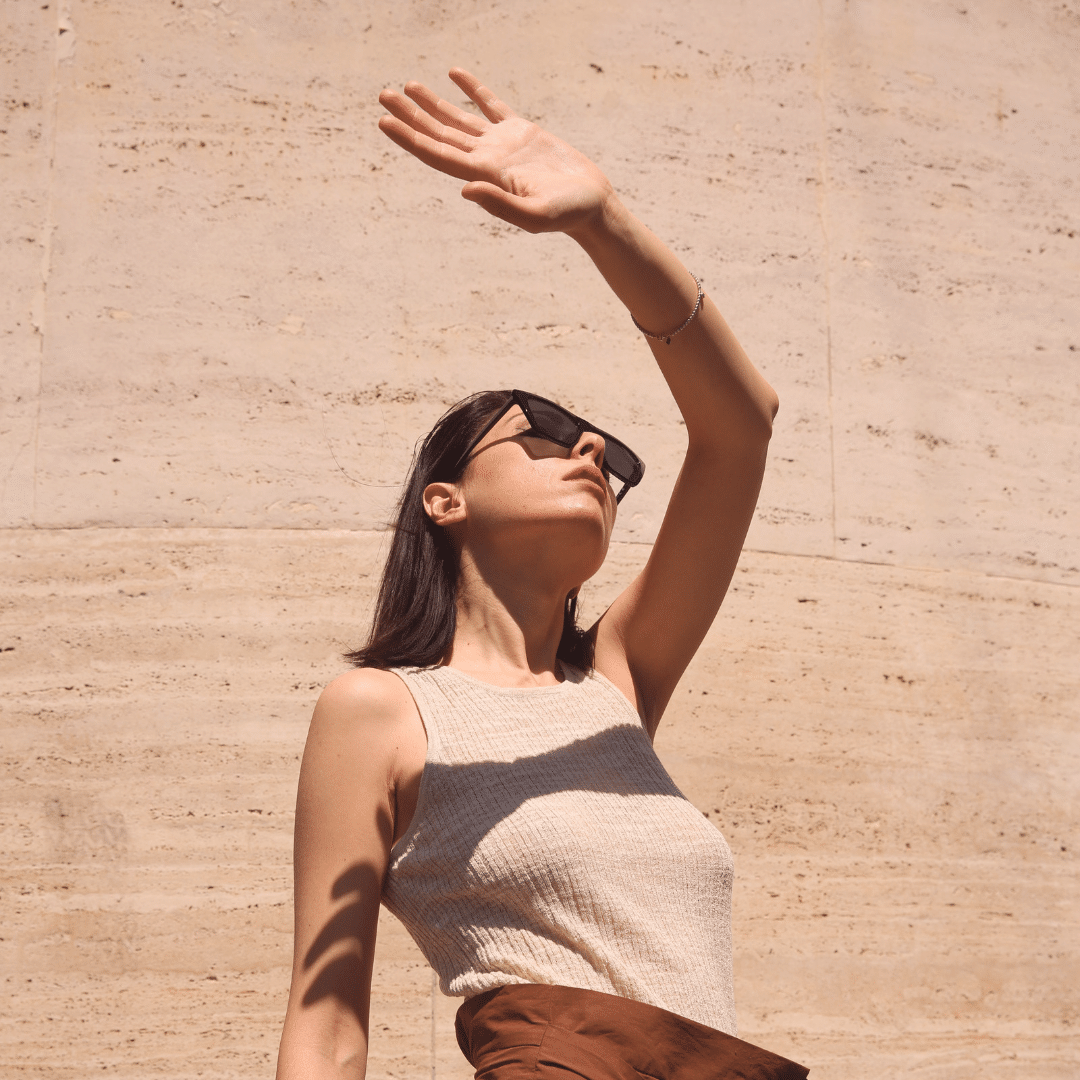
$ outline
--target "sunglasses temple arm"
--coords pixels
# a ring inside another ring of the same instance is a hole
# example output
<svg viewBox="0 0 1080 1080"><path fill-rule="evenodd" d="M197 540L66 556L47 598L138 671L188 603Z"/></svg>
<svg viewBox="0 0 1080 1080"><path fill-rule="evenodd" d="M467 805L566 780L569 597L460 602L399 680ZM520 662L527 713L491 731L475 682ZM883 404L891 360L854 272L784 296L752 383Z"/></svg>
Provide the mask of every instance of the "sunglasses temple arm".
<svg viewBox="0 0 1080 1080"><path fill-rule="evenodd" d="M511 399L488 423L480 433L474 438L457 463L457 467L462 467L476 446L495 426L504 415L512 408L515 403L514 399Z"/></svg>

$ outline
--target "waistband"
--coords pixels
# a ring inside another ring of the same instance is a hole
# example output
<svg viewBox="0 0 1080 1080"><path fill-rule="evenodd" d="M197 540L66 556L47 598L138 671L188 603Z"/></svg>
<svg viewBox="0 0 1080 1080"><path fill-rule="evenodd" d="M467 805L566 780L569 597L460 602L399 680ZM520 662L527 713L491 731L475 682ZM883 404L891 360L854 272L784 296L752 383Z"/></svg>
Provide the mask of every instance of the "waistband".
<svg viewBox="0 0 1080 1080"><path fill-rule="evenodd" d="M544 1078L557 1070L560 1077L594 1080L760 1080L806 1080L808 1068L725 1033L651 1005L595 991L554 985L516 984L496 988L467 1000L458 1010L456 1024L459 1047L476 1070L477 1080L510 1080L527 1070L533 1077Z"/></svg>

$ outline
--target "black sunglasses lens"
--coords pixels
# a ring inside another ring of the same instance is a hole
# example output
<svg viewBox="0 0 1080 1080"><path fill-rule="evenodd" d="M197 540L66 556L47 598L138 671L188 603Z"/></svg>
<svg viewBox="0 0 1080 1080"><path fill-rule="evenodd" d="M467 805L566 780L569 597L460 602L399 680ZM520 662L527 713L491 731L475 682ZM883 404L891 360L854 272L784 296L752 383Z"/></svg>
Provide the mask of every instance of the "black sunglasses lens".
<svg viewBox="0 0 1080 1080"><path fill-rule="evenodd" d="M534 427L540 435L564 446L573 446L578 437L578 426L575 420L557 407L534 398L529 398L528 401Z"/></svg>
<svg viewBox="0 0 1080 1080"><path fill-rule="evenodd" d="M541 436L567 447L572 447L580 436L579 421L557 405L535 397L527 396L533 427ZM641 465L636 456L625 444L610 436L605 436L604 464L608 472L626 483L635 475L640 476Z"/></svg>
<svg viewBox="0 0 1080 1080"><path fill-rule="evenodd" d="M604 460L607 467L613 474L624 481L629 480L634 473L637 463L636 458L626 446L609 437L606 441Z"/></svg>

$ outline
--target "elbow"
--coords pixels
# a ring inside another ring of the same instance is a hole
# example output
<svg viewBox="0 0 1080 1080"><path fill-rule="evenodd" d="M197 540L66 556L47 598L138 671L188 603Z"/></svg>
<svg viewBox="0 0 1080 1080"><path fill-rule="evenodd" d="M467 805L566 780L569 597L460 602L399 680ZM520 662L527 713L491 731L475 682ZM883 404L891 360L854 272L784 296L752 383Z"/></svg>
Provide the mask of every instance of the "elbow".
<svg viewBox="0 0 1080 1080"><path fill-rule="evenodd" d="M690 448L718 453L726 457L732 453L748 452L757 454L768 446L773 432L774 420L779 408L779 399L774 389L763 380L759 384L743 392L737 400L725 402L726 407L716 412L707 412L685 417Z"/></svg>
<svg viewBox="0 0 1080 1080"><path fill-rule="evenodd" d="M770 440L773 432L775 418L779 408L779 400L777 392L766 382L748 412L747 425L749 437L767 444Z"/></svg>
<svg viewBox="0 0 1080 1080"><path fill-rule="evenodd" d="M773 433L774 423L779 407L779 398L776 391L759 373L755 373L757 377L746 387L739 411L740 421L737 426L738 434L748 443L759 443L767 445Z"/></svg>
<svg viewBox="0 0 1080 1080"><path fill-rule="evenodd" d="M762 421L762 426L766 439L771 438L775 419L779 409L779 396L770 384L765 384L761 411Z"/></svg>

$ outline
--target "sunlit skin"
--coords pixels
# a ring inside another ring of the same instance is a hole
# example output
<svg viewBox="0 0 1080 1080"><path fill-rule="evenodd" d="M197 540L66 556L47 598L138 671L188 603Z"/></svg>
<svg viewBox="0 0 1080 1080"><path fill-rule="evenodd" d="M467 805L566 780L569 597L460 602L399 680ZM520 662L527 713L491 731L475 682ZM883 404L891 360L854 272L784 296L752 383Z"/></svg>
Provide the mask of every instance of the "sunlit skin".
<svg viewBox="0 0 1080 1080"><path fill-rule="evenodd" d="M428 743L422 721L405 683L391 672L368 668L342 674L323 691L313 715L300 773L295 832L295 945L292 983L278 1062L278 1080L360 1080L366 1073L370 984L381 893L393 843L406 832L415 811ZM708 294L698 315L669 342L647 341L685 423L687 450L646 566L593 625L595 669L625 694L651 738L683 672L712 623L730 583L756 503L778 400L746 355ZM480 442L458 484L431 484L424 492L425 510L460 550L456 629L445 663L495 686L528 687L555 684L565 675L556 657L566 595L596 574L608 550L616 514L615 495L602 476L603 439L586 431L571 450L524 433L526 421L516 407ZM489 213L529 233L562 232L584 251L629 313L657 333L680 326L694 307L698 289L681 260L625 207L600 169L576 149L522 117L466 71L454 67L449 77L478 107L480 115L455 106L418 82L382 91L380 130L419 163L465 182L460 194ZM598 415L593 422L609 428L612 418Z"/></svg>
<svg viewBox="0 0 1080 1080"><path fill-rule="evenodd" d="M522 643L531 640L540 643L542 655L555 649L562 633L564 600L598 570L606 555L616 514L615 495L603 472L603 437L586 431L571 449L527 433L530 425L521 410L515 406L476 447L459 484L432 484L425 490L425 506L431 519L449 531L461 560L458 594L458 628L448 663L474 673L490 671L509 656L521 667L529 663ZM537 672L539 683L556 681L555 672Z"/></svg>

